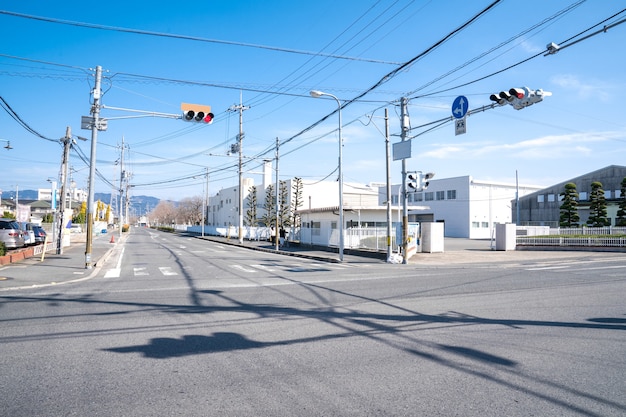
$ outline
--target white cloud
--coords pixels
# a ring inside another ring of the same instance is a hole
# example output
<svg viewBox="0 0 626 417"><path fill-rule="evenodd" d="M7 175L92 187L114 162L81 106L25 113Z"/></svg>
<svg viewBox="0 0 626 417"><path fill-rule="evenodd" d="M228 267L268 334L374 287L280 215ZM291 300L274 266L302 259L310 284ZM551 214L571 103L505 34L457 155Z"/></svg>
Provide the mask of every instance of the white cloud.
<svg viewBox="0 0 626 417"><path fill-rule="evenodd" d="M467 143L452 145L448 144L425 152L422 156L435 159L473 160L491 157L533 159L560 159L567 157L586 156L592 154L599 143L608 141L616 137L624 137L618 133L608 132L589 133L581 133L561 135L551 135L522 141L514 143Z"/></svg>
<svg viewBox="0 0 626 417"><path fill-rule="evenodd" d="M600 82L593 83L591 82L582 82L579 78L572 74L560 74L562 75L555 76L551 78L551 82L565 89L572 90L581 98L588 98L592 97L602 101L608 101L609 97L609 93L607 91L610 87Z"/></svg>

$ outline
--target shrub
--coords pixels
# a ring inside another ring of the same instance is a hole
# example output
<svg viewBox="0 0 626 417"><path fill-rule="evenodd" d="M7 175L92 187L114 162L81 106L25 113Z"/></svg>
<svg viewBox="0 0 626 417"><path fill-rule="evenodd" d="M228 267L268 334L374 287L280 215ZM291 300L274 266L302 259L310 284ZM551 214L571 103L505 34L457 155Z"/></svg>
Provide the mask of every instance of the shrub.
<svg viewBox="0 0 626 417"><path fill-rule="evenodd" d="M4 242L0 242L0 256L4 256L6 254L7 250L5 245Z"/></svg>

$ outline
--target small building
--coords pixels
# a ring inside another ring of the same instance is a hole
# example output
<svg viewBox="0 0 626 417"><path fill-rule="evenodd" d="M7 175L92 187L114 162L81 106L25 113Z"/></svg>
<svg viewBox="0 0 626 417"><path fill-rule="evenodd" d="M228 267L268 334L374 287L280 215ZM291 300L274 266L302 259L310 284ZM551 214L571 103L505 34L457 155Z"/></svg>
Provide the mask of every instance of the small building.
<svg viewBox="0 0 626 417"><path fill-rule="evenodd" d="M591 183L598 181L602 184L607 204L607 217L611 221L611 225L615 225L619 201L622 197L621 192L621 182L626 176L626 166L611 165L604 168L573 178L534 192L519 199L519 222L515 216L517 209L513 210L514 220L518 225L529 226L542 226L559 227L561 196L567 183L574 183L579 196L578 201L578 210L580 218L580 225L585 224L589 217ZM515 200L512 205L515 207Z"/></svg>

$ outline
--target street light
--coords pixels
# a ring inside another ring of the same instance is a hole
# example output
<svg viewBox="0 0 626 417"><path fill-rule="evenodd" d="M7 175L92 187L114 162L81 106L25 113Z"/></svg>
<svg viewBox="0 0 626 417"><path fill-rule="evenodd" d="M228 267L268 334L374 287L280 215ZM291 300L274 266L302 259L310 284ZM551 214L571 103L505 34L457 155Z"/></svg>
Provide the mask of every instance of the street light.
<svg viewBox="0 0 626 417"><path fill-rule="evenodd" d="M342 146L343 148L342 134L341 102L335 95L316 90L311 90L310 95L315 98L318 98L322 96L328 96L333 98L337 102L338 108L338 112L339 126L338 130L339 140L338 173L339 177L339 260L343 262L344 242L344 233L343 210L343 186L342 163Z"/></svg>

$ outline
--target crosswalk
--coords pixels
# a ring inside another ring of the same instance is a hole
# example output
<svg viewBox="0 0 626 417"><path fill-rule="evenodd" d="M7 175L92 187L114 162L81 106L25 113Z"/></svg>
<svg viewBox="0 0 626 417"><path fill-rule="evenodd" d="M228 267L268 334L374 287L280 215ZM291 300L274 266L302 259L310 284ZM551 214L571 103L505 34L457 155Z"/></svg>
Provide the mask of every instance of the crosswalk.
<svg viewBox="0 0 626 417"><path fill-rule="evenodd" d="M248 274L270 273L291 272L297 272L301 273L345 270L350 268L354 268L356 265L346 264L339 264L319 262L303 263L292 262L288 263L241 264L235 263L228 266L234 272ZM132 267L132 274L134 277L157 276L176 276L182 274L170 266L164 266L151 265L147 266L138 266ZM122 274L122 268L118 266L119 267L107 269L104 274L104 278L119 278ZM184 268L188 270L193 268Z"/></svg>

